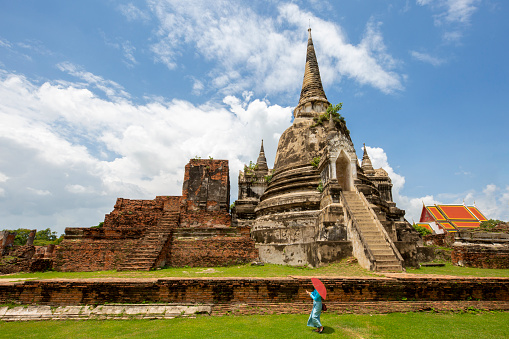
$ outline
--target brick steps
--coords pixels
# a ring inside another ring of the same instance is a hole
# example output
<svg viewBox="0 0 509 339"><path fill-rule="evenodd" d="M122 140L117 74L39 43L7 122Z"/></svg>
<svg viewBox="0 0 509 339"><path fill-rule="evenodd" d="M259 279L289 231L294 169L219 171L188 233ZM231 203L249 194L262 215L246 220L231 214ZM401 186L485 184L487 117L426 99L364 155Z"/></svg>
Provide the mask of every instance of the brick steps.
<svg viewBox="0 0 509 339"><path fill-rule="evenodd" d="M165 211L156 226L147 230L144 237L140 241L137 247L131 255L121 265L117 270L119 271L140 270L148 271L154 267L159 256L170 236L173 229L178 225L179 217L179 212Z"/></svg>

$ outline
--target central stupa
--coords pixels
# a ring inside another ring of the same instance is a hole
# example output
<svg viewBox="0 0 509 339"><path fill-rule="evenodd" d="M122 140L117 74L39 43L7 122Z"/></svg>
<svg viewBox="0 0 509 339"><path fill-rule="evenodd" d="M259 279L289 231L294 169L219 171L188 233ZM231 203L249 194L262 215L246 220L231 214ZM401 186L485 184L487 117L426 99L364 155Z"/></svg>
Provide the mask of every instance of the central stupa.
<svg viewBox="0 0 509 339"><path fill-rule="evenodd" d="M392 201L391 182L385 171L366 168L366 174L359 162L345 121L325 112L330 105L324 92L310 29L309 29L305 70L299 103L294 110L294 122L280 137L271 179L254 210L256 217L251 223L251 233L259 250L261 261L278 264L317 266L324 263L333 262L351 255L356 256L362 266L374 270L401 270L403 259L394 243L403 229L411 233L411 226L403 219L404 211L397 209Z"/></svg>

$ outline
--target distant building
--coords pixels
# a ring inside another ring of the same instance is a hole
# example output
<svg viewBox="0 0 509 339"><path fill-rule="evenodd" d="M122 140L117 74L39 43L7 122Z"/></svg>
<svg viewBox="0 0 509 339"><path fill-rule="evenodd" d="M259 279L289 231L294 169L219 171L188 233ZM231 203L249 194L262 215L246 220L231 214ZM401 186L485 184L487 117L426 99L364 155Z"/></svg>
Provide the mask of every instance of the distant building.
<svg viewBox="0 0 509 339"><path fill-rule="evenodd" d="M476 206L454 205L423 205L420 220L417 225L427 228L435 233L454 232L479 228L481 222L488 220L479 210Z"/></svg>

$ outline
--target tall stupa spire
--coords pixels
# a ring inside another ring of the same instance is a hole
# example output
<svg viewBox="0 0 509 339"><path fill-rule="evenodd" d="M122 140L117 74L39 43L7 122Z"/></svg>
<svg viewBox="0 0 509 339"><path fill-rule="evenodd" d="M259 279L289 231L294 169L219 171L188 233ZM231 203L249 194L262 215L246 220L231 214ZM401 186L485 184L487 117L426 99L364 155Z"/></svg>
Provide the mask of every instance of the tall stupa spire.
<svg viewBox="0 0 509 339"><path fill-rule="evenodd" d="M321 80L320 73L316 56L311 34L311 27L308 30L308 39L306 61L303 82L299 102L294 112L294 117L312 117L316 115L311 113L311 111L319 113L323 112L328 107L329 103L324 92ZM318 103L323 104L318 107L314 107L313 103ZM311 105L305 105L309 103ZM326 106L323 108L320 106ZM308 108L304 107L308 106Z"/></svg>

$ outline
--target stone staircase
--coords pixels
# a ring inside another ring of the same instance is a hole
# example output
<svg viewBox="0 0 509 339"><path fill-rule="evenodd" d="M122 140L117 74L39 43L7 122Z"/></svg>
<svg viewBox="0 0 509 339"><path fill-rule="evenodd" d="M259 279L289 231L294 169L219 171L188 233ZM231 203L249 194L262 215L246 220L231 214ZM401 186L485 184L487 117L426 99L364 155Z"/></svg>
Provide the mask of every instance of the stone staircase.
<svg viewBox="0 0 509 339"><path fill-rule="evenodd" d="M343 191L343 195L346 201L346 203L356 222L358 231L362 236L364 245L372 255L374 262L374 269L377 271L394 271L401 272L403 268L400 260L389 243L390 239L387 239L380 228L384 226L375 220L372 212L366 200L362 198L358 192L354 191Z"/></svg>
<svg viewBox="0 0 509 339"><path fill-rule="evenodd" d="M179 211L164 211L164 212L156 226L148 229L147 230L144 237L140 241L137 247L117 269L119 271L127 271L142 270L147 271L154 268L161 252L171 235L172 230L178 225L179 217Z"/></svg>

